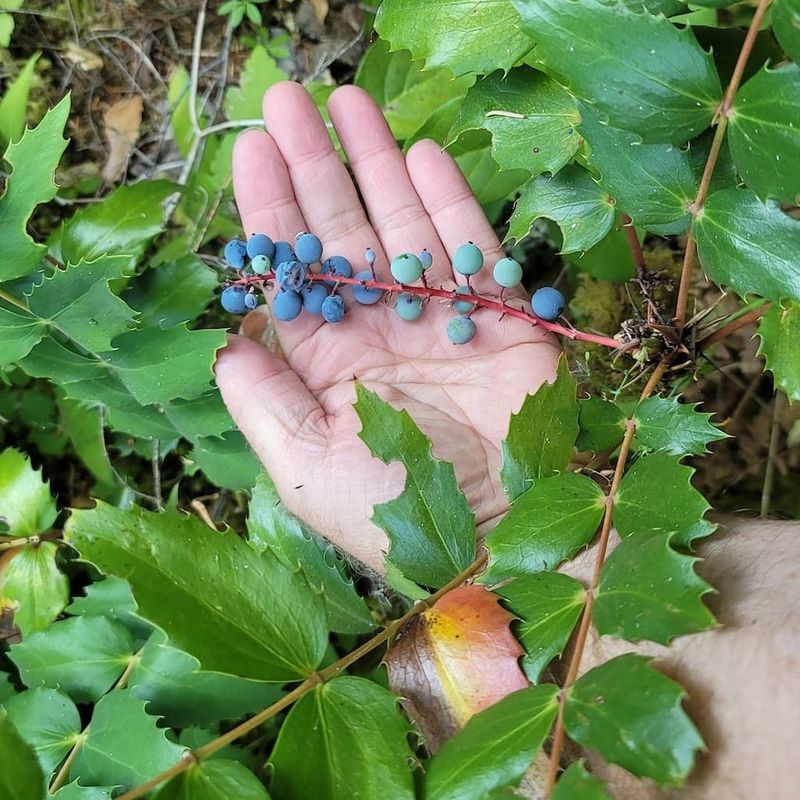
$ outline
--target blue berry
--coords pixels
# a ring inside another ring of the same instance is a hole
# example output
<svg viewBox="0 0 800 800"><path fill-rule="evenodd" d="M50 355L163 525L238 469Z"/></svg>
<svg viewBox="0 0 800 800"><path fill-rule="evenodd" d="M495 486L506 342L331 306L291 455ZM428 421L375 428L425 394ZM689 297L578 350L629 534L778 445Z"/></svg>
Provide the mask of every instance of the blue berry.
<svg viewBox="0 0 800 800"><path fill-rule="evenodd" d="M371 267L375 265L376 259L376 255L374 251L368 246L365 250L365 259L367 263Z"/></svg>
<svg viewBox="0 0 800 800"><path fill-rule="evenodd" d="M282 263L296 260L294 251L291 245L285 241L276 241L274 244L275 250L274 254L271 258L273 264L279 265Z"/></svg>
<svg viewBox="0 0 800 800"><path fill-rule="evenodd" d="M315 314L322 314L322 305L324 301L328 296L329 292L328 288L321 282L316 281L306 285L300 293L302 298L303 306L308 313Z"/></svg>
<svg viewBox="0 0 800 800"><path fill-rule="evenodd" d="M344 318L345 312L344 300L338 295L329 295L323 302L321 308L321 312L324 319L330 323L338 323Z"/></svg>
<svg viewBox="0 0 800 800"><path fill-rule="evenodd" d="M367 305L377 303L381 298L384 292L380 289L357 285L352 285L352 293L353 297L358 303ZM372 271L366 270L356 273L355 278L362 281L372 281Z"/></svg>
<svg viewBox="0 0 800 800"><path fill-rule="evenodd" d="M399 295L395 308L398 315L404 320L409 321L413 321L419 318L422 312L422 298L405 292Z"/></svg>
<svg viewBox="0 0 800 800"><path fill-rule="evenodd" d="M477 330L475 323L467 316L460 315L453 318L448 322L447 329L447 335L451 342L457 345L466 344L474 338Z"/></svg>
<svg viewBox="0 0 800 800"><path fill-rule="evenodd" d="M474 243L469 242L458 247L453 256L453 268L458 272L466 276L476 274L482 268L484 259L481 250Z"/></svg>
<svg viewBox="0 0 800 800"><path fill-rule="evenodd" d="M259 302L258 296L252 293L246 293L244 299L244 304L246 308L251 310L256 308L258 306Z"/></svg>
<svg viewBox="0 0 800 800"><path fill-rule="evenodd" d="M271 260L275 252L275 246L271 238L264 234L256 233L249 237L246 247L247 256L252 260L259 256L265 256Z"/></svg>
<svg viewBox="0 0 800 800"><path fill-rule="evenodd" d="M246 246L242 240L236 239L232 239L225 245L224 252L224 257L230 266L239 269L244 266L244 260L247 253Z"/></svg>
<svg viewBox="0 0 800 800"><path fill-rule="evenodd" d="M392 261L390 267L391 273L397 282L404 284L410 284L419 279L423 271L423 266L420 260L416 255L409 253L405 253L395 257Z"/></svg>
<svg viewBox="0 0 800 800"><path fill-rule="evenodd" d="M303 288L307 280L307 276L308 270L306 265L297 261L290 262L283 272L280 284L282 288L297 291Z"/></svg>
<svg viewBox="0 0 800 800"><path fill-rule="evenodd" d="M262 275L270 270L272 265L269 257L265 254L258 254L251 258L250 266L255 274Z"/></svg>
<svg viewBox="0 0 800 800"><path fill-rule="evenodd" d="M243 285L233 285L224 289L221 295L221 302L222 306L227 312L235 314L243 314L248 309L245 303L246 291Z"/></svg>
<svg viewBox="0 0 800 800"><path fill-rule="evenodd" d="M322 273L337 276L348 278L352 276L352 265L345 257L336 255L330 257L323 262L322 267ZM335 282L329 281L327 283L332 286Z"/></svg>
<svg viewBox="0 0 800 800"><path fill-rule="evenodd" d="M312 264L320 261L322 253L322 244L319 238L313 234L305 232L297 235L295 242L294 249L297 259L306 264Z"/></svg>
<svg viewBox="0 0 800 800"><path fill-rule="evenodd" d="M512 288L516 286L521 282L522 276L522 267L514 258L506 257L497 261L493 269L493 276L496 283L505 288Z"/></svg>
<svg viewBox="0 0 800 800"><path fill-rule="evenodd" d="M534 292L531 301L534 314L540 318L549 321L554 321L560 316L564 309L566 304L565 298L561 292L551 287L541 287Z"/></svg>
<svg viewBox="0 0 800 800"><path fill-rule="evenodd" d="M427 249L423 249L418 257L422 265L424 271L431 267L433 260L431 253Z"/></svg>
<svg viewBox="0 0 800 800"><path fill-rule="evenodd" d="M291 260L278 263L275 272L275 278L279 286L283 287L284 282L286 279L287 272L298 262Z"/></svg>
<svg viewBox="0 0 800 800"><path fill-rule="evenodd" d="M467 314L475 308L475 303L461 300L463 301L454 301L452 304L453 309L460 314ZM473 294L470 288L466 286L458 286L455 290L457 294L466 295Z"/></svg>
<svg viewBox="0 0 800 800"><path fill-rule="evenodd" d="M275 318L282 321L289 321L293 320L299 315L303 305L300 296L296 291L288 290L282 290L273 297L272 310Z"/></svg>

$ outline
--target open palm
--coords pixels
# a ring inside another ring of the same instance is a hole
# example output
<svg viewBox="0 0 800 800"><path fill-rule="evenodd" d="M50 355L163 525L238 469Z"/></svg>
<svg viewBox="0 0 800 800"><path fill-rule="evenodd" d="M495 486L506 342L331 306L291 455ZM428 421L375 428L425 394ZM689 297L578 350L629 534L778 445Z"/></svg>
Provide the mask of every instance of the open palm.
<svg viewBox="0 0 800 800"><path fill-rule="evenodd" d="M432 442L435 456L454 462L457 478L481 526L507 509L498 478L501 442L511 413L519 408L525 395L553 376L558 350L554 341L535 328L485 309L474 313L478 334L470 344L455 347L444 331L452 310L433 299L417 322L403 322L389 305L358 306L344 293L350 311L343 322L334 326L305 314L294 321L276 323L286 363L248 339L233 337L217 363L217 380L229 410L270 473L286 506L341 548L365 563L380 569L388 543L386 535L369 521L373 505L399 495L405 476L400 464L384 465L372 457L357 435L360 425L353 408L356 379L398 408L405 408ZM348 85L333 92L327 108L358 185L358 190L334 149L321 116L305 90L296 83L281 83L269 89L263 101L267 131L249 130L238 139L234 153L234 191L246 234L260 232L292 242L296 233L309 229L322 239L326 255L342 254L361 270L366 246L376 251L378 278L389 279L388 262L397 253L430 250L434 264L427 273L429 284L450 288L464 279L453 273L449 258L458 245L469 239L481 248L490 267L502 254L498 240L454 161L432 141L420 141L402 156L378 108L362 90ZM471 284L479 294L490 295L498 290L486 269ZM521 294L511 302L522 304Z"/></svg>

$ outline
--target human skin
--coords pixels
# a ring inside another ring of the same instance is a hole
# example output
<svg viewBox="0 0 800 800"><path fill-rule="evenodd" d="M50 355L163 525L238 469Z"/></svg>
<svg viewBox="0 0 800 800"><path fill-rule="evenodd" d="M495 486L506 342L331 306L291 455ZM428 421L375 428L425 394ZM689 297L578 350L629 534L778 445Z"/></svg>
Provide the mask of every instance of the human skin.
<svg viewBox="0 0 800 800"><path fill-rule="evenodd" d="M380 572L389 541L370 520L372 507L401 493L406 473L400 464L385 465L373 458L357 434L361 426L352 407L357 379L395 407L406 409L431 441L434 455L454 463L457 479L476 515L479 531L486 531L509 508L499 482L500 442L526 394L554 376L559 350L555 341L535 328L484 310L475 315L479 334L470 344L455 348L444 335L452 310L432 302L417 323L404 322L387 306L353 306L342 324L330 325L307 315L275 325L284 360L247 338L234 336L217 361L216 378L231 414L270 473L286 506L354 558ZM388 261L396 254L428 248L434 259L428 282L448 288L465 280L452 272L449 257L467 239L481 247L490 268L503 255L497 238L454 161L432 141L421 141L402 156L377 106L357 87L343 86L330 95L329 113L362 195L333 148L325 124L304 89L295 83L272 86L263 99L266 131L250 130L238 138L234 153L234 189L245 233L263 232L292 242L297 233L308 229L322 238L326 255L343 254L359 267L366 246L376 251L378 276L388 277ZM707 560L699 569L720 593L709 601L725 627L675 641L671 647L635 646L606 637L589 640L581 671L632 648L657 655L657 665L689 688L688 706L710 749L683 790L667 794L593 760L592 766L609 778L614 797L635 800L670 797L736 800L784 799L795 796L794 764L800 761L800 692L798 582L800 575L800 525L728 520L722 531L698 547ZM592 548L564 569L587 581L593 561ZM479 294L497 294L489 268L472 281ZM510 291L511 302L525 306L523 294Z"/></svg>

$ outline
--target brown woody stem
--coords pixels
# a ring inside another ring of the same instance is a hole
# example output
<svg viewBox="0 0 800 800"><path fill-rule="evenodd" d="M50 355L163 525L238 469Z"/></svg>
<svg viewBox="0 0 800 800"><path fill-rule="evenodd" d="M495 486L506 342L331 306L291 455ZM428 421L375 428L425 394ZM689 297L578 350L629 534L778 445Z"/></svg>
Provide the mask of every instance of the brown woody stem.
<svg viewBox="0 0 800 800"><path fill-rule="evenodd" d="M701 349L708 348L718 343L740 329L749 325L756 321L766 313L771 307L771 303L765 303L754 308L698 341L697 347Z"/></svg>

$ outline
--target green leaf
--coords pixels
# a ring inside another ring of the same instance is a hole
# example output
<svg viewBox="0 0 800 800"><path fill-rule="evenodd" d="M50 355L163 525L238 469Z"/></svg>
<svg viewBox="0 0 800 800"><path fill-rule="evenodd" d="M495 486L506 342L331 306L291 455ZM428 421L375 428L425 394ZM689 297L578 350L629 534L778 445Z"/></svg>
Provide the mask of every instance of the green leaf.
<svg viewBox="0 0 800 800"><path fill-rule="evenodd" d="M523 185L509 222L508 239L520 240L527 236L534 221L542 216L557 222L563 237L560 253L568 253L588 250L604 238L611 229L615 218L615 200L597 184L586 170L576 165L569 165L554 176L540 176Z"/></svg>
<svg viewBox="0 0 800 800"><path fill-rule="evenodd" d="M266 473L261 473L252 491L247 522L249 544L260 552L271 550L288 568L302 570L310 586L324 597L329 629L339 633L363 633L374 629L375 624L363 600L357 593L343 561L331 545L288 511L282 503L271 479Z"/></svg>
<svg viewBox="0 0 800 800"><path fill-rule="evenodd" d="M43 687L58 688L80 703L94 702L111 688L126 668L133 650L133 642L130 632L122 623L102 616L80 616L57 622L44 630L26 637L20 644L11 646L11 659L19 668L22 681L31 688Z"/></svg>
<svg viewBox="0 0 800 800"><path fill-rule="evenodd" d="M661 786L680 786L692 768L696 751L703 747L702 739L681 706L685 693L680 685L649 666L649 658L627 653L589 671L578 680L569 691L565 708L565 725L568 735L580 745L598 750L605 759L626 769L639 777L650 777Z"/></svg>
<svg viewBox="0 0 800 800"><path fill-rule="evenodd" d="M154 800L269 800L269 796L263 785L253 773L240 763L225 759L212 759L194 765L171 780L154 796Z"/></svg>
<svg viewBox="0 0 800 800"><path fill-rule="evenodd" d="M483 580L489 583L498 581L508 577L531 574L553 569L563 561L571 557L592 539L602 516L605 502L602 490L586 476L565 471L554 477L536 480L531 489L516 499L509 512L487 537L485 543L490 555L489 567Z"/></svg>
<svg viewBox="0 0 800 800"><path fill-rule="evenodd" d="M47 484L43 479L40 471L33 469L26 455L16 450L9 448L0 452L0 517L7 525L7 534L16 537L23 537L45 531L50 528L57 516L57 509Z"/></svg>
<svg viewBox="0 0 800 800"><path fill-rule="evenodd" d="M126 263L130 266L141 257L150 241L163 230L164 200L176 191L176 185L164 180L147 180L131 185L120 186L101 202L92 204L77 213L65 224L60 242L62 261L75 264L80 261L94 261L104 255L127 256Z"/></svg>
<svg viewBox="0 0 800 800"><path fill-rule="evenodd" d="M690 547L694 539L711 535L716 526L703 517L710 506L703 497L690 483L695 470L691 467L680 463L680 458L664 453L653 453L639 458L624 476L615 499L613 519L616 530L622 538L644 535L651 532L675 533L671 544L681 547Z"/></svg>
<svg viewBox="0 0 800 800"><path fill-rule="evenodd" d="M126 303L139 312L139 320L142 327L157 326L168 329L183 322L190 322L200 315L211 300L220 283L215 271L206 265L193 254L186 254L178 259L152 267L133 280L124 297Z"/></svg>
<svg viewBox="0 0 800 800"><path fill-rule="evenodd" d="M14 80L9 83L0 103L0 140L6 143L17 140L22 136L26 126L28 100L36 63L41 55L40 51L33 54L27 61Z"/></svg>
<svg viewBox="0 0 800 800"><path fill-rule="evenodd" d="M633 416L636 425L635 442L643 449L653 451L661 451L674 455L700 455L709 452L707 446L710 442L728 438L728 435L709 422L713 414L703 413L696 410L698 403L681 403L677 397L666 397L654 396L643 401L636 407Z"/></svg>
<svg viewBox="0 0 800 800"><path fill-rule="evenodd" d="M232 86L226 90L224 104L226 117L230 120L259 119L262 117L262 102L265 91L274 84L287 79L288 75L281 69L263 46L257 45L251 51L240 74L240 83L238 87Z"/></svg>
<svg viewBox="0 0 800 800"><path fill-rule="evenodd" d="M578 270L599 279L618 283L624 283L635 275L636 270L627 233L623 230L624 224L621 214L618 213L614 224L610 232L597 244L589 250L581 254L567 254L563 256L564 260Z"/></svg>
<svg viewBox="0 0 800 800"><path fill-rule="evenodd" d="M264 680L283 682L305 677L316 669L324 655L327 637L322 599L311 590L302 576L285 568L274 556L257 553L235 534L220 535L192 516L171 512L151 513L137 507L125 512L99 502L94 510L72 512L64 536L90 561L106 572L129 580L142 615L164 630L173 644L199 659L205 669ZM203 559L187 559L187 553L203 553Z"/></svg>
<svg viewBox="0 0 800 800"><path fill-rule="evenodd" d="M745 182L761 199L772 198L795 205L800 198L800 165L797 154L800 149L800 65L786 64L773 70L766 67L745 83L737 93L730 114L728 139L732 156Z"/></svg>
<svg viewBox="0 0 800 800"><path fill-rule="evenodd" d="M57 690L45 688L27 690L4 702L3 707L20 735L34 750L44 773L48 775L58 766L73 746L81 728L81 719L77 708L70 698Z"/></svg>
<svg viewBox="0 0 800 800"><path fill-rule="evenodd" d="M6 567L0 586L0 606L15 608L14 622L26 636L43 629L61 613L69 601L69 580L58 568L56 563L57 544L46 541L36 545L27 545L18 551Z"/></svg>
<svg viewBox="0 0 800 800"><path fill-rule="evenodd" d="M520 619L514 626L515 635L527 653L522 659L521 665L528 679L535 683L539 681L543 671L554 658L561 654L584 607L585 591L581 584L568 576L554 572L543 572L538 574L519 577L494 591L505 599L505 605Z"/></svg>
<svg viewBox="0 0 800 800"><path fill-rule="evenodd" d="M397 708L397 698L380 686L363 678L343 676L318 687L301 698L290 711L281 729L269 762L273 770L271 791L276 800L292 798L324 798L328 800L352 800L354 793L363 798L391 798L395 800L412 800L415 796L409 762L411 755L407 739L411 727Z"/></svg>
<svg viewBox="0 0 800 800"><path fill-rule="evenodd" d="M787 54L796 62L800 61L800 0L775 0L772 7L772 22L774 35Z"/></svg>
<svg viewBox="0 0 800 800"><path fill-rule="evenodd" d="M681 143L701 132L709 123L721 98L720 82L710 55L701 49L689 27L678 28L663 16L654 16L646 11L637 11L622 2L609 3L602 0L513 0L522 18L522 27L536 45L533 55L534 62L575 95L595 105L601 113L608 116L611 125L638 133L648 142Z"/></svg>
<svg viewBox="0 0 800 800"><path fill-rule="evenodd" d="M527 394L519 412L511 415L507 437L501 443L502 456L501 479L507 496L513 501L530 488L538 478L549 477L565 469L569 463L577 430L578 405L576 399L576 382L570 371L566 357L561 357L558 364L556 378L552 383L543 383L534 394Z"/></svg>
<svg viewBox="0 0 800 800"><path fill-rule="evenodd" d="M504 200L516 192L518 188L528 177L528 173L521 170L500 170L491 155L490 148L487 146L480 149L464 153L456 157L456 161L480 204L485 207L500 200Z"/></svg>
<svg viewBox="0 0 800 800"><path fill-rule="evenodd" d="M121 482L111 464L105 442L103 414L99 409L62 396L58 401L60 423L70 439L74 450L83 463L97 480L100 486L115 487Z"/></svg>
<svg viewBox="0 0 800 800"><path fill-rule="evenodd" d="M711 194L707 199L701 214L695 220L694 229L700 262L708 276L717 283L731 287L742 297L753 293L778 301L786 297L800 301L800 263L797 258L800 247L800 223L782 212L779 206L773 203L765 205L749 190L730 188Z"/></svg>
<svg viewBox="0 0 800 800"><path fill-rule="evenodd" d="M467 73L489 73L496 69L508 69L531 48L531 42L519 26L519 17L510 0L464 0L458 3L431 3L427 0L384 0L379 7L375 20L375 28L381 37L389 41L393 49L409 49L414 59L425 59L427 68L447 67L457 76Z"/></svg>
<svg viewBox="0 0 800 800"><path fill-rule="evenodd" d="M757 333L760 338L759 355L765 356L766 368L773 373L775 384L780 387L792 402L800 400L800 360L798 356L800 349L800 304L793 302L786 302L773 306L759 321Z"/></svg>
<svg viewBox="0 0 800 800"><path fill-rule="evenodd" d="M260 463L250 448L243 435L238 431L229 431L218 437L207 436L198 438L191 453L191 458L213 484L235 490L250 490L262 468Z"/></svg>
<svg viewBox="0 0 800 800"><path fill-rule="evenodd" d="M25 357L47 333L47 325L27 311L0 300L0 366L5 366Z"/></svg>
<svg viewBox="0 0 800 800"><path fill-rule="evenodd" d="M10 674L7 672L0 672L0 704L16 694L16 690Z"/></svg>
<svg viewBox="0 0 800 800"><path fill-rule="evenodd" d="M75 344L66 345L53 338L49 337L42 340L20 363L20 367L29 375L33 377L45 378L61 385L103 377L107 372L101 362L78 353Z"/></svg>
<svg viewBox="0 0 800 800"><path fill-rule="evenodd" d="M55 196L57 188L54 182L54 173L68 142L61 137L71 107L68 94L48 113L36 128L26 131L20 140L10 145L5 154L5 159L14 170L7 179L5 192L0 199L0 240L3 244L3 257L0 263L0 282L27 275L35 270L47 249L42 245L35 243L26 230L27 222L37 205L48 202Z"/></svg>
<svg viewBox="0 0 800 800"><path fill-rule="evenodd" d="M679 231L685 230L689 222L687 207L695 197L697 184L688 152L670 144L644 144L638 135L606 124L598 112L589 106L583 104L580 108L582 120L578 127L591 148L587 159L590 166L599 173L600 185L615 198L617 208L629 215L635 224L646 226L673 226Z"/></svg>
<svg viewBox="0 0 800 800"><path fill-rule="evenodd" d="M564 772L559 779L551 796L551 800L610 800L602 781L588 773L581 762L573 762Z"/></svg>
<svg viewBox="0 0 800 800"><path fill-rule="evenodd" d="M168 420L183 437L193 442L197 441L204 437L220 437L225 433L235 428L235 424L226 408L218 390L213 389L208 393L191 400L185 401L180 400L174 401L164 408L164 413Z"/></svg>
<svg viewBox="0 0 800 800"><path fill-rule="evenodd" d="M156 327L151 327L129 332L117 337L112 344L116 349L103 355L135 399L144 406L154 403L166 405L175 398L191 399L207 391L213 374L212 367L217 351L226 344L226 332L220 329L188 330L184 324L164 330Z"/></svg>
<svg viewBox="0 0 800 800"><path fill-rule="evenodd" d="M57 329L81 346L91 351L110 350L112 339L132 327L136 313L110 291L109 282L124 276L128 268L128 259L120 256L103 256L92 262L80 262L63 270L57 269L40 284L35 286L28 299L29 308L48 325Z"/></svg>
<svg viewBox="0 0 800 800"><path fill-rule="evenodd" d="M550 729L558 708L558 687L551 683L519 690L508 695L492 706L472 716L463 728L444 744L438 754L433 757L427 767L424 796L428 800L482 800L488 792L518 784L527 771L536 752L541 746Z"/></svg>
<svg viewBox="0 0 800 800"><path fill-rule="evenodd" d="M77 780L64 786L52 795L53 800L111 800L112 797L113 787L89 787L81 785Z"/></svg>
<svg viewBox="0 0 800 800"><path fill-rule="evenodd" d="M391 544L387 558L408 578L424 585L434 587L442 586L471 564L475 557L475 526L474 517L457 483L452 464L432 457L430 441L422 433L406 411L397 411L359 383L356 388L357 400L354 407L363 426L359 434L374 456L385 463L401 462L406 470L405 487L398 498L374 507L372 520L388 534Z"/></svg>
<svg viewBox="0 0 800 800"><path fill-rule="evenodd" d="M100 786L116 786L122 792L142 783L177 762L185 750L167 738L165 730L158 727L157 718L146 714L144 701L136 699L129 690L116 690L101 698L96 704L87 736L72 765L69 778Z"/></svg>
<svg viewBox="0 0 800 800"><path fill-rule="evenodd" d="M148 701L147 712L162 717L169 726L183 728L193 725L206 725L229 719L235 719L266 707L278 699L282 692L274 685L245 679L230 675L202 670L197 659L169 645L165 636L157 630L139 653L128 684L135 696Z"/></svg>
<svg viewBox="0 0 800 800"><path fill-rule="evenodd" d="M44 800L46 791L45 778L33 749L24 741L9 718L7 714L0 712L0 751L5 765L13 764L13 769L5 768L0 770L0 797L4 800Z"/></svg>
<svg viewBox="0 0 800 800"><path fill-rule="evenodd" d="M594 622L599 633L611 635L631 641L649 640L666 645L675 637L708 629L716 625L715 618L703 602L703 596L712 590L711 586L696 574L694 567L697 558L677 552L670 547L670 536L659 533L645 533L629 537L620 544L609 557L603 568L594 607Z"/></svg>
<svg viewBox="0 0 800 800"><path fill-rule="evenodd" d="M448 135L449 142L455 142L466 131L485 130L491 133L493 158L500 168L506 170L516 169L527 170L533 177L545 172L554 174L570 161L580 147L581 139L576 127L581 118L574 99L550 78L527 67L519 67L506 74L498 70L475 84L470 88Z"/></svg>
<svg viewBox="0 0 800 800"><path fill-rule="evenodd" d="M614 403L598 398L591 397L579 400L579 421L580 429L576 443L577 449L598 453L608 450L620 443L624 435L626 424L626 416Z"/></svg>
<svg viewBox="0 0 800 800"><path fill-rule="evenodd" d="M122 579L114 576L107 576L87 586L84 590L85 595L76 597L66 610L70 615L93 616L103 616L123 623L136 639L145 639L149 637L153 628L151 624L136 614L137 606L129 584Z"/></svg>

